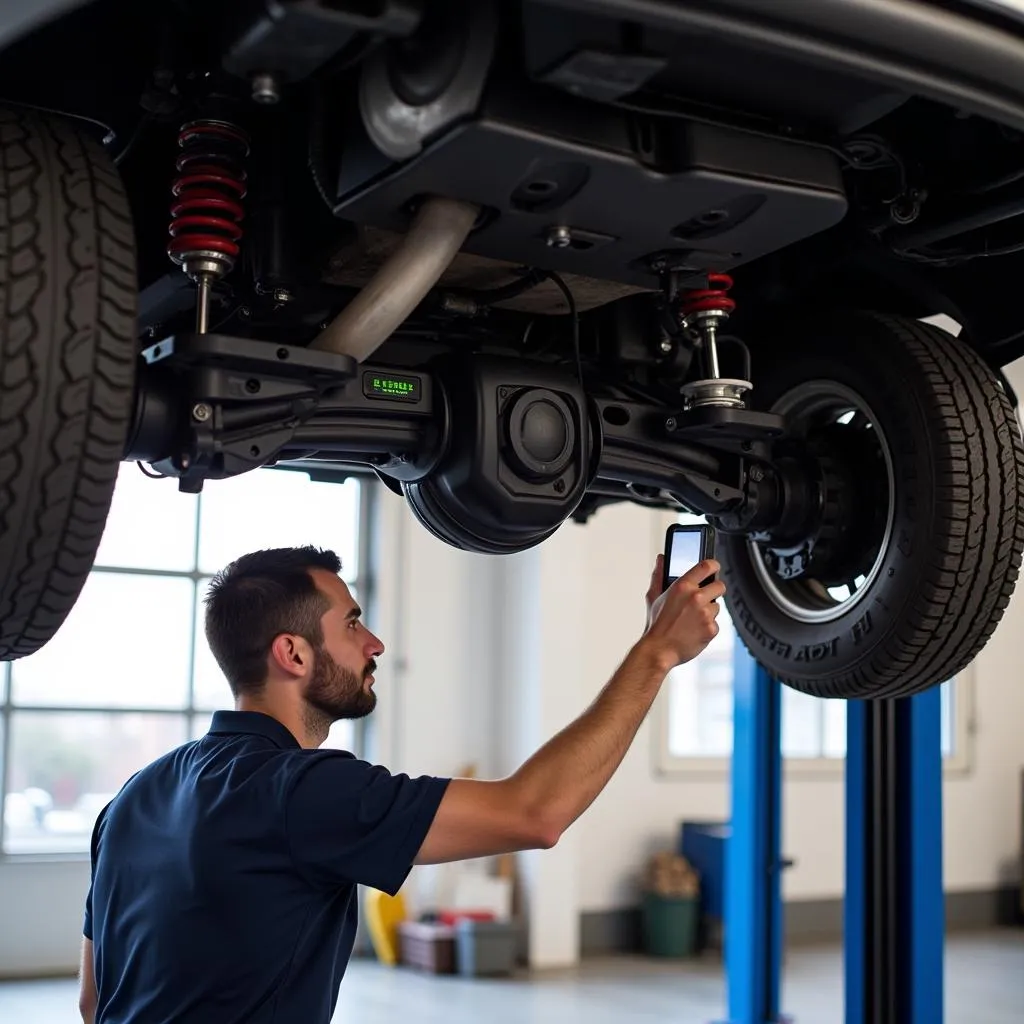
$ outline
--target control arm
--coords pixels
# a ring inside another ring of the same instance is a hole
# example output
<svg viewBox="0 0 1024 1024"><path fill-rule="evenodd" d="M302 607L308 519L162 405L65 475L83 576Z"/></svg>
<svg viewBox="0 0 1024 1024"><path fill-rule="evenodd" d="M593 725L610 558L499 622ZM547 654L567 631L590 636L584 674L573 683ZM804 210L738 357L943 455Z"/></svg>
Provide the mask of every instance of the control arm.
<svg viewBox="0 0 1024 1024"><path fill-rule="evenodd" d="M124 458L151 464L156 471L179 480L181 490L200 491L205 480L230 477L264 465L289 462L337 464L374 471L397 483L423 480L442 463L451 435L449 396L445 380L431 372L362 364L346 355L212 334L181 334L146 348L139 378L135 420ZM782 428L778 419L743 410L699 409L670 416L661 405L611 398L591 398L592 482L593 492L657 495L664 504L682 506L713 517L723 528L744 531L762 527L778 513L769 442Z"/></svg>

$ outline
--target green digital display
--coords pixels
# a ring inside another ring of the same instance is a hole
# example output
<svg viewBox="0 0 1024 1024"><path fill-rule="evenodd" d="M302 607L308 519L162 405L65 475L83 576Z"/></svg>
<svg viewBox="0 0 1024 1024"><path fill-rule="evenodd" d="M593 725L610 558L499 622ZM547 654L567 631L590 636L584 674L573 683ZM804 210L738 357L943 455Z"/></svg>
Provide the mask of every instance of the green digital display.
<svg viewBox="0 0 1024 1024"><path fill-rule="evenodd" d="M422 397L422 383L420 377L399 375L374 371L368 371L363 377L364 393L367 397L416 402L420 401Z"/></svg>

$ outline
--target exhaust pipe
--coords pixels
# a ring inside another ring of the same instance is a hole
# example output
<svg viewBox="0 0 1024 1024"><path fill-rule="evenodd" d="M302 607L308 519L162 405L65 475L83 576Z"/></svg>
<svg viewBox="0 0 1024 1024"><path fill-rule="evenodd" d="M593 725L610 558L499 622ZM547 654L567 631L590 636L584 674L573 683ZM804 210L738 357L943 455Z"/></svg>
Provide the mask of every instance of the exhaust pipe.
<svg viewBox="0 0 1024 1024"><path fill-rule="evenodd" d="M315 338L310 347L350 356L361 362L369 358L408 317L436 284L455 258L477 219L480 208L473 204L435 197L424 202L401 244L347 307Z"/></svg>

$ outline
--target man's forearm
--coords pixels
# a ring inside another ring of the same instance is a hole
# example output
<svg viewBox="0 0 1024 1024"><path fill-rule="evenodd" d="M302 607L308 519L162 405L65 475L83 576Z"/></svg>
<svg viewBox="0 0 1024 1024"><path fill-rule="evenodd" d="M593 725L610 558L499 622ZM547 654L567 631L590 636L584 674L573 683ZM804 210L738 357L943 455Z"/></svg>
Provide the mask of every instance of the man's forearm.
<svg viewBox="0 0 1024 1024"><path fill-rule="evenodd" d="M631 651L588 710L541 748L510 779L520 805L543 822L545 833L557 838L587 809L608 782L621 762L650 709L670 668L663 656L641 640Z"/></svg>
<svg viewBox="0 0 1024 1024"><path fill-rule="evenodd" d="M516 773L500 781L451 780L416 858L416 863L437 863L555 845L563 833L593 802L620 764L671 669L698 656L719 631L715 620L726 588L719 580L703 586L701 582L719 571L720 564L710 559L691 569L667 589L662 590L663 562L659 555L647 595L648 619L643 638L636 644L588 710L534 754Z"/></svg>

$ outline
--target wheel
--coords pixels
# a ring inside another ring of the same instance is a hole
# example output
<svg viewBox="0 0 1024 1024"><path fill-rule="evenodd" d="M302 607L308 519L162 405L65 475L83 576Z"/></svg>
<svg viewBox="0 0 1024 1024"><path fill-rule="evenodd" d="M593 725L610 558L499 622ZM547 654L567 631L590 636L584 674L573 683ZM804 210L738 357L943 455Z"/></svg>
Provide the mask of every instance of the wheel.
<svg viewBox="0 0 1024 1024"><path fill-rule="evenodd" d="M993 632L1008 603L1018 576L1024 545L1024 449L1015 410L995 375L966 344L936 327L897 317L858 314L819 319L813 328L787 336L785 350L762 357L755 379L758 405L784 414L804 453L812 455L818 476L818 518L810 533L781 544L777 538L722 536L720 545L728 608L744 644L769 671L794 688L823 698L893 698L920 692L949 678L969 664Z"/></svg>
<svg viewBox="0 0 1024 1024"><path fill-rule="evenodd" d="M34 653L55 634L75 602L96 555L108 511L132 413L134 396L136 283L133 231L127 202L116 171L97 142L68 123L30 111L0 110L0 567L0 659L11 660Z"/></svg>

